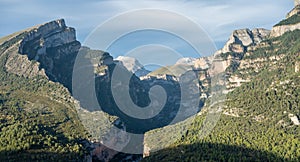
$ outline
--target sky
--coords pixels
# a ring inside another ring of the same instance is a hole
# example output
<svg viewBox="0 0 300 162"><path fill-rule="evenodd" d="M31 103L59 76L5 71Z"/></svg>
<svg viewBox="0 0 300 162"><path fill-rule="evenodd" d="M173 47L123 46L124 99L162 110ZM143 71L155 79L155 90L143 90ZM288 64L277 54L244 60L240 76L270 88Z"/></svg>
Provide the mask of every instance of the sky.
<svg viewBox="0 0 300 162"><path fill-rule="evenodd" d="M207 35L215 45L217 49L221 48L228 39L233 30L237 29L248 28L252 29L257 27L270 29L278 22L284 18L288 11L292 9L294 4L294 0L253 0L249 1L243 0L181 0L166 1L150 0L146 1L140 0L132 0L128 1L122 0L36 0L0 0L0 13L1 17L0 26L0 37L4 36L23 29L57 19L64 18L67 25L76 28L77 35L77 39L85 45L85 42L94 31L102 24L113 19L119 15L137 10L148 9L156 9L163 10L181 15L198 25ZM140 51L141 46L145 46L153 44L159 44L158 49L162 49L171 48L180 54L183 57L198 57L193 51L192 47L185 45L188 43L174 37L175 36L169 33L155 30L147 30L143 32L135 32L130 34L126 37L121 38L114 42L114 46L112 46L108 49L101 49L109 51L115 57L122 55L127 55L135 51ZM118 28L125 28L129 26L125 21L120 21ZM186 27L183 23L178 23L175 27L183 29Z"/></svg>

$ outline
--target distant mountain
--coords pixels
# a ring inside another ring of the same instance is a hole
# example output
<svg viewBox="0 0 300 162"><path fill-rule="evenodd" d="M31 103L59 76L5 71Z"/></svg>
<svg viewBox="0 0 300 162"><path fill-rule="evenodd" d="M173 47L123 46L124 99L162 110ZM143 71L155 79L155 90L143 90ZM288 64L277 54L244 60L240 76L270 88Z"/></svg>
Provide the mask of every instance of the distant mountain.
<svg viewBox="0 0 300 162"><path fill-rule="evenodd" d="M198 59L189 57L187 58L182 58L177 61L176 64L183 64L190 65L194 65L194 62Z"/></svg>
<svg viewBox="0 0 300 162"><path fill-rule="evenodd" d="M127 68L127 70L133 73L137 76L139 77L147 75L147 74L151 72L147 70L146 70L142 64L136 59L131 57L123 56L119 56L114 60L120 61L123 65L123 66Z"/></svg>
<svg viewBox="0 0 300 162"><path fill-rule="evenodd" d="M300 104L300 33L299 4L280 22L271 29L241 29L233 31L224 47L211 56L200 58L182 58L174 65L161 68L149 73L136 59L122 56L114 60L109 53L84 47L76 39L75 29L66 25L63 19L53 21L20 31L0 39L0 161L137 161L295 161L300 161ZM120 109L117 99L121 100L121 106L130 107L131 102L140 107L155 106L163 99L167 102L159 114L149 119L139 119L129 116ZM140 147L145 156L120 153L102 145L104 139L114 146L125 140L126 147ZM88 80L79 76L75 82L81 96L72 91L72 75L75 70L92 71L92 79ZM159 95L151 93L150 88L157 85L163 87L167 96L163 98ZM122 136L124 131L143 135L144 140L134 143L134 136ZM74 69L75 60L79 53L88 64ZM205 115L220 116L220 120L216 123ZM95 95L85 91L92 83L96 84L91 91L95 91ZM128 92L129 96L114 96L113 92ZM96 108L89 98L96 98L101 109ZM192 72L197 78L185 78L185 72ZM120 129L120 133L110 132L112 124ZM113 73L116 68L121 71L118 76L112 80ZM179 108L183 108L181 118L176 118ZM162 144L170 141L176 141L168 147ZM191 113L193 103L197 103L195 112ZM202 129L217 124L212 130ZM186 99L182 101L183 87ZM110 133L120 135L111 138ZM177 123L169 125L175 118ZM177 128L184 128L185 132L181 132ZM196 86L181 86L191 84ZM166 149L157 151L161 147ZM210 135L204 135L210 131ZM180 137L175 135L181 133Z"/></svg>

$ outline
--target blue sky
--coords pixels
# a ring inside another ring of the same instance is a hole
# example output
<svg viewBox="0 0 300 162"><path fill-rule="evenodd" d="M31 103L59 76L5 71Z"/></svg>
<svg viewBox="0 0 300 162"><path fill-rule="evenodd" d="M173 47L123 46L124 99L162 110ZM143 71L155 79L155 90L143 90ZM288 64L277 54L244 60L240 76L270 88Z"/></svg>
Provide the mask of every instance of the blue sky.
<svg viewBox="0 0 300 162"><path fill-rule="evenodd" d="M270 29L275 24L285 17L286 13L293 8L293 0L253 0L249 1L241 0L193 0L161 1L137 1L133 0L129 1L109 0L111 1L99 0L35 0L0 0L0 13L1 17L0 26L0 37L4 36L17 31L39 24L64 17L68 26L75 27L77 32L77 37L80 42L84 42L87 36L98 26L109 19L119 14L133 10L150 8L153 9L160 9L178 13L187 17L202 27L212 39L218 48L222 47L227 40L232 31L236 29L260 27ZM143 38L148 37L154 40L158 38L163 41L165 37L163 34L154 38L153 33L141 33L141 35L131 36L126 39L125 43L118 45L118 48L110 49L111 55L116 56L133 49L126 48L136 42L140 43ZM184 57L197 57L192 52L181 47L182 51Z"/></svg>

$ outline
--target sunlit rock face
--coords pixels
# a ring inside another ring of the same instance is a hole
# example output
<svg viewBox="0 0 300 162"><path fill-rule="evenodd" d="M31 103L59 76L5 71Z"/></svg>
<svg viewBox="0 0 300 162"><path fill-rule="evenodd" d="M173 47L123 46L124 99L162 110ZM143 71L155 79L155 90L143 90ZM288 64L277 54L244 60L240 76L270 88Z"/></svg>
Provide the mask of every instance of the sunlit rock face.
<svg viewBox="0 0 300 162"><path fill-rule="evenodd" d="M240 53L245 52L250 45L254 45L259 43L264 39L270 34L270 31L266 29L261 28L257 28L252 30L248 29L243 29L235 30L231 35L229 39L223 48L218 52L216 53L222 53L233 52Z"/></svg>
<svg viewBox="0 0 300 162"><path fill-rule="evenodd" d="M289 18L293 16L298 14L299 16L300 12L300 4L296 5L294 9L289 12L286 17L287 18Z"/></svg>
<svg viewBox="0 0 300 162"><path fill-rule="evenodd" d="M276 25L272 28L270 36L273 37L277 37L281 36L287 32L292 31L299 29L300 29L300 23L297 21L291 21L294 19L300 16L300 5L299 1L295 2L295 6L287 15L285 20L283 21L286 21L291 20L286 24L278 24Z"/></svg>
<svg viewBox="0 0 300 162"><path fill-rule="evenodd" d="M74 62L81 45L76 39L76 33L74 28L67 27L63 19L57 20L34 27L25 35L20 44L18 52L23 55L27 55L29 60L35 60L38 62L41 69L44 69L46 74L50 80L57 81L61 83L65 86L70 89L71 87L71 83L73 67Z"/></svg>

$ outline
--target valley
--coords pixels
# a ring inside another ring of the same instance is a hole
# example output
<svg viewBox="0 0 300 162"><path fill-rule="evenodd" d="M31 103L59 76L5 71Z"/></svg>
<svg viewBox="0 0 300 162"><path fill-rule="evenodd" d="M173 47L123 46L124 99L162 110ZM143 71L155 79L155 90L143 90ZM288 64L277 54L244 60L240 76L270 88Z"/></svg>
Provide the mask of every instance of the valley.
<svg viewBox="0 0 300 162"><path fill-rule="evenodd" d="M250 29L241 29L233 31L223 48L210 56L198 58L182 58L175 64L152 71L147 70L137 59L123 56L114 59L108 52L83 46L76 38L76 29L67 26L64 19L60 19L26 29L0 39L0 161L300 161L300 84L300 33L299 4L285 18L270 30L260 28ZM135 113L134 117L129 113Z"/></svg>

